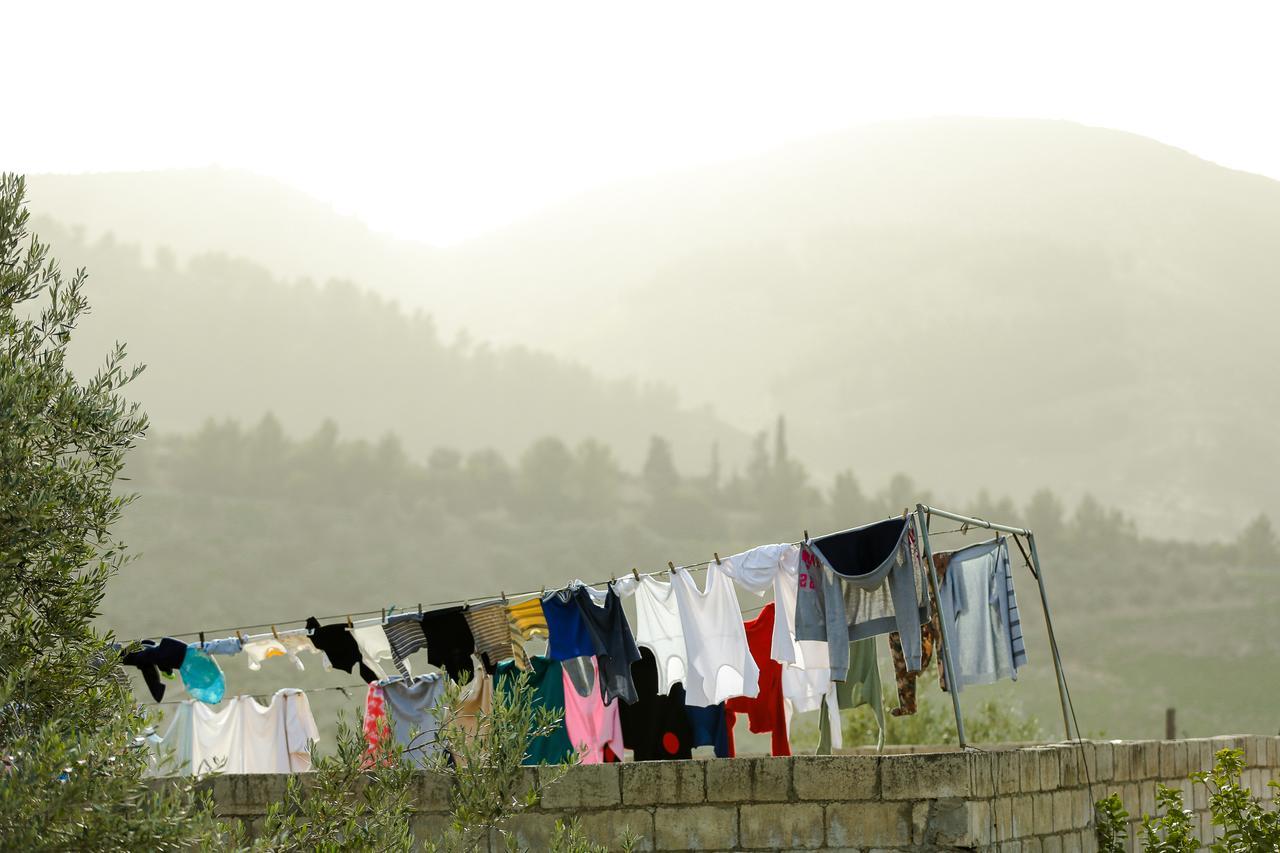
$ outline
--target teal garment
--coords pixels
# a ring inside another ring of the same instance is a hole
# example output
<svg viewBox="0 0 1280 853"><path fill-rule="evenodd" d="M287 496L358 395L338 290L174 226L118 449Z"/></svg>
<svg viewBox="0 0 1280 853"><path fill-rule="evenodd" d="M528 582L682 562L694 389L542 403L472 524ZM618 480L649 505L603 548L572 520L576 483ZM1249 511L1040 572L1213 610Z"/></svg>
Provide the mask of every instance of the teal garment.
<svg viewBox="0 0 1280 853"><path fill-rule="evenodd" d="M223 674L218 665L209 654L193 645L188 645L179 671L188 694L198 700L207 704L216 704L222 701L225 691L225 682Z"/></svg>
<svg viewBox="0 0 1280 853"><path fill-rule="evenodd" d="M563 672L560 662L545 656L534 656L529 659L530 670L526 672L519 670L513 660L503 661L497 665L495 679L497 689L509 696L514 690L515 679L523 673L534 692L533 703L534 708L545 707L559 712L561 716L559 723L553 732L534 739L530 743L523 763L527 765L568 763L575 753L564 722L565 701Z"/></svg>
<svg viewBox="0 0 1280 853"><path fill-rule="evenodd" d="M884 745L885 725L882 688L874 636L851 642L849 648L849 668L847 680L835 684L837 705L839 709L850 709L865 705L869 706L878 723L879 731L876 749L882 749ZM831 743L827 702L821 704L819 727L820 736L818 755L831 755Z"/></svg>

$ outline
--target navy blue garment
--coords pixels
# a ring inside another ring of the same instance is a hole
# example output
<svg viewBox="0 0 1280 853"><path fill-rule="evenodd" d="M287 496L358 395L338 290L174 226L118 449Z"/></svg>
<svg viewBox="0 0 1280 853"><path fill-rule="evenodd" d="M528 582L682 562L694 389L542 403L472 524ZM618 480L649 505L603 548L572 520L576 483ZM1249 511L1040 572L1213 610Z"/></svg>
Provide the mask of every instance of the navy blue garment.
<svg viewBox="0 0 1280 853"><path fill-rule="evenodd" d="M576 592L576 599L584 622L594 645L594 651L597 656L600 676L600 691L605 705L618 698L629 704L637 701L637 693L631 670L632 664L641 658L619 597L610 583L603 606L596 605L587 587L579 587Z"/></svg>
<svg viewBox="0 0 1280 853"><path fill-rule="evenodd" d="M725 718L724 703L711 706L685 706L690 726L691 746L713 746L715 757L732 758L734 754L729 742L729 736Z"/></svg>
<svg viewBox="0 0 1280 853"><path fill-rule="evenodd" d="M166 637L158 641L148 640L142 641L139 646L128 651L121 657L121 662L139 669L151 695L156 703L162 701L166 690L158 671L162 671L167 675L171 675L182 666L187 650L187 644L170 637Z"/></svg>
<svg viewBox="0 0 1280 853"><path fill-rule="evenodd" d="M575 586L546 594L541 600L549 632L547 656L553 660L562 661L578 657L596 655L596 647L578 603Z"/></svg>

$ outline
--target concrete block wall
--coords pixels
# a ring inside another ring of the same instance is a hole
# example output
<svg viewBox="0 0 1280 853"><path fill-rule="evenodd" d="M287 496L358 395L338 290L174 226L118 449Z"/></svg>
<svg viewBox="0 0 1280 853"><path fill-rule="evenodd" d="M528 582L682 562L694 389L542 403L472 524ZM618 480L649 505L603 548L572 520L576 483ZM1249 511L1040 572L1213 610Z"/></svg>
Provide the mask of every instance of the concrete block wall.
<svg viewBox="0 0 1280 853"><path fill-rule="evenodd" d="M1006 747L980 751L911 752L881 755L755 757L574 767L545 791L537 808L514 819L508 826L524 848L543 850L557 818L577 817L592 840L616 846L626 827L637 836L640 850L822 850L837 851L946 850L1001 850L1052 853L1095 850L1093 802L1118 791L1132 815L1131 844L1143 813L1153 812L1156 784L1181 787L1201 823L1202 839L1212 838L1203 788L1194 793L1187 774L1211 767L1213 753L1228 746L1246 751L1245 785L1265 796L1267 780L1280 779L1280 737L1235 736L1196 740L1122 742ZM229 776L212 780L213 797L224 815L244 818L252 829L285 788L282 776ZM450 787L446 778L424 774L417 777L415 831L420 838L432 837L447 820Z"/></svg>

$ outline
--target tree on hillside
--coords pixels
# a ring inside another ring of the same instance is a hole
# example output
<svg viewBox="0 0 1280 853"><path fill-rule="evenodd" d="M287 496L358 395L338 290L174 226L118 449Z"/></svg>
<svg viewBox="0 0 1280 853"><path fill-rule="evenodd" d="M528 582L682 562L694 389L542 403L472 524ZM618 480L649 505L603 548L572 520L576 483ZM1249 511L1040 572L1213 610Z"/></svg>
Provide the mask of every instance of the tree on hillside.
<svg viewBox="0 0 1280 853"><path fill-rule="evenodd" d="M125 348L118 344L97 373L85 380L74 376L65 361L76 323L87 310L83 270L66 280L42 243L28 235L24 180L7 174L0 179L0 675L0 836L6 849L157 849L216 840L220 830L202 801L178 789L155 791L142 782L149 756L134 739L147 722L117 678L118 652L92 625L109 579L126 561L125 547L113 538L112 528L130 499L115 492L126 452L141 437L148 423L136 404L129 404L119 393L139 371L125 367Z"/></svg>
<svg viewBox="0 0 1280 853"><path fill-rule="evenodd" d="M1275 567L1280 561L1280 545L1270 519L1264 514L1259 514L1241 531L1236 541L1239 561L1243 565L1253 567Z"/></svg>

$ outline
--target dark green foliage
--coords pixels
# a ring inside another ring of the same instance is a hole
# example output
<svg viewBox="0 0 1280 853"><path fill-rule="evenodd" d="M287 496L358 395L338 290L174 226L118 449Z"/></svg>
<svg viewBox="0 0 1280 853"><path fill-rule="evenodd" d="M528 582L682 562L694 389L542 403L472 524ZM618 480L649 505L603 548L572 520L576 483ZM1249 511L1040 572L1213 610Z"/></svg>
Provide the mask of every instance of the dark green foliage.
<svg viewBox="0 0 1280 853"><path fill-rule="evenodd" d="M1130 813L1124 808L1119 794L1111 794L1099 801L1095 806L1095 831L1100 853L1127 853L1127 821Z"/></svg>
<svg viewBox="0 0 1280 853"><path fill-rule="evenodd" d="M146 417L119 393L139 372L126 367L124 346L117 344L97 373L82 381L67 366L66 353L73 332L87 308L83 270L66 280L43 244L27 234L23 179L7 174L0 179L0 750L5 765L0 775L0 837L8 849L148 850L217 842L222 833L204 804L185 788L152 789L143 780L149 753L134 737L148 722L113 676L118 655L92 626L108 581L125 562L125 550L112 531L129 499L115 491L126 453L146 429Z"/></svg>

